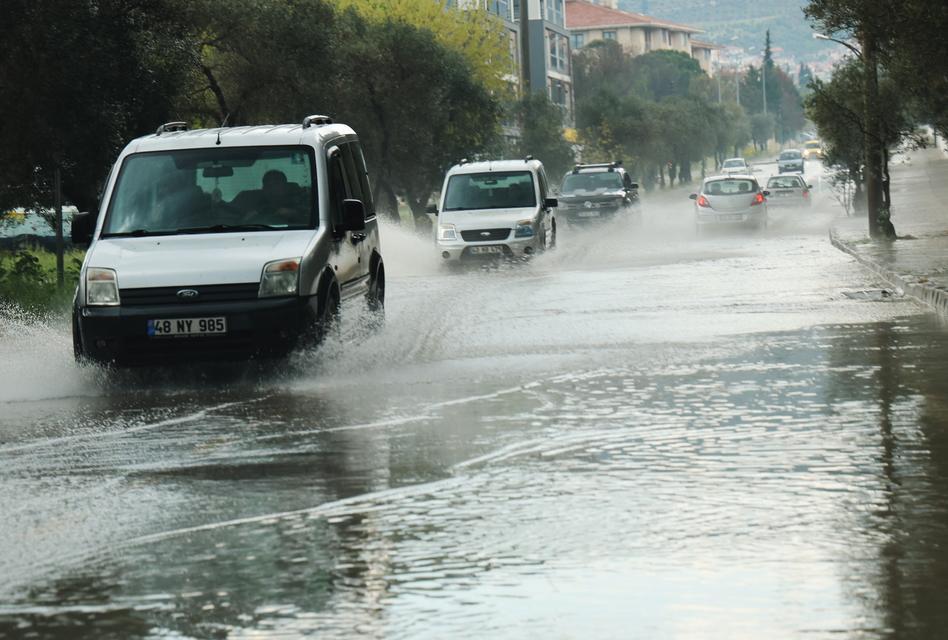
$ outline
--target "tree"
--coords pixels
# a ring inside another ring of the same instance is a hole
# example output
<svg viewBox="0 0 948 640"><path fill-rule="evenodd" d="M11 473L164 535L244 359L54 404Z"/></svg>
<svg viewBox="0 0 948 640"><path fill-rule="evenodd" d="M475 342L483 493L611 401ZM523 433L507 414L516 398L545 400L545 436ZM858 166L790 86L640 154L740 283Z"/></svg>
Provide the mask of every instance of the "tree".
<svg viewBox="0 0 948 640"><path fill-rule="evenodd" d="M0 43L0 210L16 206L50 206L53 169L61 168L64 198L82 210L94 210L105 177L117 153L131 137L153 130L174 113L174 103L184 86L188 68L187 49L181 40L178 16L166 0L47 0L4 0L4 33Z"/></svg>
<svg viewBox="0 0 948 640"><path fill-rule="evenodd" d="M557 183L575 161L570 143L565 139L563 126L564 114L560 108L551 102L544 93L529 92L519 101L517 108L521 129L521 137L519 143L519 154L522 158L530 154L542 162L550 179Z"/></svg>
<svg viewBox="0 0 948 640"><path fill-rule="evenodd" d="M463 10L449 9L445 0L419 2L418 0L330 0L341 9L353 9L372 22L398 21L430 31L441 45L464 56L472 70L475 81L496 94L505 94L510 90L505 76L514 72L514 61L511 56L507 31L500 19L483 8L470 7Z"/></svg>
<svg viewBox="0 0 948 640"><path fill-rule="evenodd" d="M892 49L893 27L898 21L898 3L890 3L885 0L812 0L805 10L806 15L826 33L854 34L860 42L860 50L850 46L864 64L863 85L860 94L863 98L864 128L863 135L866 196L869 233L873 237L895 238L895 231L890 219L890 210L884 206L882 189L884 154L880 129L878 70L881 52Z"/></svg>
<svg viewBox="0 0 948 640"><path fill-rule="evenodd" d="M378 22L366 21L350 12L341 33L351 34L340 53L347 63L334 78L332 95L338 96L337 108L360 133L373 173L374 187L380 210L395 218L397 214L396 194L404 196L416 218L426 221L425 210L430 193L440 185L445 169L458 160L486 150L499 134L500 109L498 100L476 81L470 66L462 55L439 44L431 31L393 20Z"/></svg>

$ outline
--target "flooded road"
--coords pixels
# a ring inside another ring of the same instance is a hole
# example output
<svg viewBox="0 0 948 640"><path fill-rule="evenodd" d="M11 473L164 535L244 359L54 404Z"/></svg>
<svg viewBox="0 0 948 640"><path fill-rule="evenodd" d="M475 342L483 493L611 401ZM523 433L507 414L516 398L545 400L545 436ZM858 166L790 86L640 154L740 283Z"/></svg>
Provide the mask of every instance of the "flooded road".
<svg viewBox="0 0 948 640"><path fill-rule="evenodd" d="M826 241L833 210L826 194L813 211L775 212L767 232L725 232L694 238L688 198L647 203L645 230L613 226L561 230L558 249L525 265L489 270L445 271L428 242L393 228L382 236L389 275L386 325L377 333L362 332L358 315L348 309L344 334L319 350L278 365L111 373L74 367L67 325L3 311L0 329L0 638L446 638L935 638L948 624L948 330L942 321L905 298L872 295L880 283Z"/></svg>

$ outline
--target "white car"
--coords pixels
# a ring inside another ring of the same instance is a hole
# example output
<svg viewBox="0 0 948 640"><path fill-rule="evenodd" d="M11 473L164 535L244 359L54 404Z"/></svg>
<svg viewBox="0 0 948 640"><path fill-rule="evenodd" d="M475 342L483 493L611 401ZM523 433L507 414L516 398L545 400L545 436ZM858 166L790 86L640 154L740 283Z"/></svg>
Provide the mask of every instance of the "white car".
<svg viewBox="0 0 948 640"><path fill-rule="evenodd" d="M733 174L750 174L751 170L744 158L731 158L725 160L722 164L721 173L726 175Z"/></svg>
<svg viewBox="0 0 948 640"><path fill-rule="evenodd" d="M523 160L508 160L461 163L451 168L445 178L440 201L434 212L438 216L435 241L437 250L445 262L452 262L499 258L519 258L528 257L555 245L557 232L555 210L558 203L550 194L549 184L542 163L529 157Z"/></svg>
<svg viewBox="0 0 948 640"><path fill-rule="evenodd" d="M106 185L99 215L81 214L73 218L73 242L88 245L74 304L73 339L77 360L120 364L163 363L176 358L187 360L285 354L299 344L318 341L335 319L342 300L364 297L370 309L380 312L384 303L385 273L368 175L358 137L352 129L322 116L309 116L301 124L254 126L188 131L183 122L164 125L154 134L131 141L119 156Z"/></svg>
<svg viewBox="0 0 948 640"><path fill-rule="evenodd" d="M714 225L721 226L752 226L758 229L765 229L768 223L767 196L769 192L762 190L755 177L748 175L730 175L705 178L699 192L691 194L690 198L695 201L694 208L696 230L699 234L705 227Z"/></svg>
<svg viewBox="0 0 948 640"><path fill-rule="evenodd" d="M776 207L808 207L812 205L811 185L807 184L801 175L796 173L789 174L778 174L769 178L766 187L769 192L768 201L769 206Z"/></svg>

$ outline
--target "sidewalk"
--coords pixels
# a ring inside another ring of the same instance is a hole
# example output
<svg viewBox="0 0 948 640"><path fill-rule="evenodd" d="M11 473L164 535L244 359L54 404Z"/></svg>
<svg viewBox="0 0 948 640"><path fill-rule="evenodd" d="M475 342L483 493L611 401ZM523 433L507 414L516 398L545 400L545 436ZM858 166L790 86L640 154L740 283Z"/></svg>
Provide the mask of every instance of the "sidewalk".
<svg viewBox="0 0 948 640"><path fill-rule="evenodd" d="M887 281L890 285L948 315L948 158L938 149L927 149L910 153L895 160L890 169L893 206L892 220L898 235L898 241L869 241L865 215L837 219L831 228L830 239L836 247L852 255L861 263Z"/></svg>

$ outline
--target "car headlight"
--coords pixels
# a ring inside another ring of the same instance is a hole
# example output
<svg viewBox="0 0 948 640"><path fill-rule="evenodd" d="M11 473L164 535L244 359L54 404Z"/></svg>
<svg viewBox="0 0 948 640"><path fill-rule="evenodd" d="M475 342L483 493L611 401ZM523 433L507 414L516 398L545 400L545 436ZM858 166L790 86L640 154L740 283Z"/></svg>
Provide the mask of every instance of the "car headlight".
<svg viewBox="0 0 948 640"><path fill-rule="evenodd" d="M458 239L456 225L447 223L449 224L439 224L438 231L438 240L451 241Z"/></svg>
<svg viewBox="0 0 948 640"><path fill-rule="evenodd" d="M259 298L292 296L297 294L298 290L300 263L300 257L269 262L263 268L258 295Z"/></svg>
<svg viewBox="0 0 948 640"><path fill-rule="evenodd" d="M116 270L105 268L88 268L86 272L86 304L90 306L119 306L120 300Z"/></svg>
<svg viewBox="0 0 948 640"><path fill-rule="evenodd" d="M515 238L526 238L533 237L535 234L532 220L522 220L517 222L515 234Z"/></svg>

